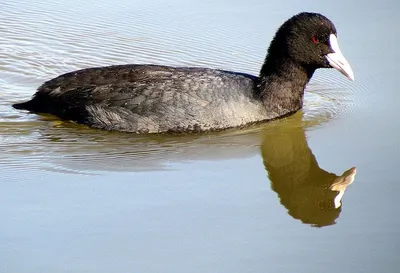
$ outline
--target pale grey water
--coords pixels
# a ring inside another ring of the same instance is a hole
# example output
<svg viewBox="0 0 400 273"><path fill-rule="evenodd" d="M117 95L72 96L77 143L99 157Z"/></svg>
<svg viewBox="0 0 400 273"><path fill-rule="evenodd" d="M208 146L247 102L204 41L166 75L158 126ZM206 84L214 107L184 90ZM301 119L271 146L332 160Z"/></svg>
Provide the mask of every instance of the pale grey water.
<svg viewBox="0 0 400 273"><path fill-rule="evenodd" d="M400 182L397 174L400 132L397 109L399 98L397 78L400 58L398 33L400 5L395 1L352 2L348 1L209 1L187 2L178 0L166 1L17 1L0 0L0 250L0 272L400 272L400 220L396 209ZM175 65L205 66L257 74L274 31L286 19L299 11L318 11L332 19L338 29L341 48L355 71L356 82L349 82L335 70L319 71L308 88L305 109L293 117L250 130L191 136L158 136L146 137L92 130L49 117L40 117L11 109L11 103L26 100L43 81L72 70L94 66L125 63L149 63ZM325 206L331 195L328 187L334 178L353 166L358 167L354 183L348 187L340 209Z"/></svg>

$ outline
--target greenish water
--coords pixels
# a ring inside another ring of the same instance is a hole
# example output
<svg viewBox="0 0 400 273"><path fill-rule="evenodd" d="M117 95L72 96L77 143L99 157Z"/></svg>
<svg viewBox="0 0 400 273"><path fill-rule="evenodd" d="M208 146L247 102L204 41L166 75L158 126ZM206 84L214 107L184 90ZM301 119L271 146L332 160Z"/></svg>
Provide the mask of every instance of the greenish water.
<svg viewBox="0 0 400 273"><path fill-rule="evenodd" d="M356 4L348 1L325 2L235 1L126 1L118 2L96 1L7 1L0 1L0 220L0 272L314 272L398 272L400 265L400 219L396 214L397 194L400 190L398 174L400 127L397 120L398 83L399 37L395 29L400 23L398 13L400 6L396 1L371 1ZM292 117L248 129L209 134L170 136L143 136L94 130L47 116L39 116L12 109L10 104L28 99L43 81L72 70L93 66L128 63L204 66L257 74L275 30L287 18L300 11L318 11L332 19L338 30L341 49L353 67L356 81L350 82L335 70L318 71L308 87L303 110Z"/></svg>

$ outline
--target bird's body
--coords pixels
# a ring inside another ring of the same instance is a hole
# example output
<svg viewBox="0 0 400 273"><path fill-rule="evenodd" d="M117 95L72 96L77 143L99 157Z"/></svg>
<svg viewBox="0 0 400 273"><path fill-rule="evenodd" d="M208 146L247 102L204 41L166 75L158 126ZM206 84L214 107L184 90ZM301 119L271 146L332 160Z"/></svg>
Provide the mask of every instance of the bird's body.
<svg viewBox="0 0 400 273"><path fill-rule="evenodd" d="M37 96L44 96L39 102L43 105L31 107L39 107L49 113L97 128L112 130L142 133L197 131L215 130L227 128L227 120L234 120L228 127L234 127L266 119L268 115L260 102L254 98L253 87L257 81L257 77L218 70L199 68L179 68L149 65L124 65L96 68L90 68L62 75L45 83L39 88ZM244 92L238 92L238 88L233 88L232 83L239 85ZM51 101L45 100L51 97Z"/></svg>
<svg viewBox="0 0 400 273"><path fill-rule="evenodd" d="M34 112L48 113L89 126L109 130L142 133L181 132L195 132L225 129L283 117L297 111L302 107L304 91L306 85L318 67L329 67L328 61L319 59L304 63L304 55L299 59L290 55L302 50L295 48L284 49L292 41L286 41L286 36L294 35L287 28L294 24L294 28L298 27L294 16L280 28L271 44L266 60L261 70L259 77L247 74L204 68L173 67L150 65L122 65L84 69L65 74L44 83L30 101L14 105L15 108L28 110ZM331 24L329 20L319 15L302 13L296 16L311 17ZM336 29L328 24L327 29L336 35ZM328 49L320 54L329 54Z"/></svg>

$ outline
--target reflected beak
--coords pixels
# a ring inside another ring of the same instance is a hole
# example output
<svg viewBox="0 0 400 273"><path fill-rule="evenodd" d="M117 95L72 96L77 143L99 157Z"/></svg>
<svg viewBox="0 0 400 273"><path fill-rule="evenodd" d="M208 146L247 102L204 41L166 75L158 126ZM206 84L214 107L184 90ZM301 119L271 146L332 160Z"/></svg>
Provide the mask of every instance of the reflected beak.
<svg viewBox="0 0 400 273"><path fill-rule="evenodd" d="M334 200L334 204L336 209L340 207L341 205L341 200L347 187L348 186L352 183L353 183L356 173L356 168L354 167L346 171L340 176L337 177L333 182L333 183L330 188L332 191L336 191L340 193L336 196Z"/></svg>
<svg viewBox="0 0 400 273"><path fill-rule="evenodd" d="M341 52L339 47L338 42L336 35L332 34L330 36L330 44L333 51L333 53L330 53L326 55L326 57L328 61L331 66L339 71L352 81L354 81L354 74L350 66L350 65Z"/></svg>

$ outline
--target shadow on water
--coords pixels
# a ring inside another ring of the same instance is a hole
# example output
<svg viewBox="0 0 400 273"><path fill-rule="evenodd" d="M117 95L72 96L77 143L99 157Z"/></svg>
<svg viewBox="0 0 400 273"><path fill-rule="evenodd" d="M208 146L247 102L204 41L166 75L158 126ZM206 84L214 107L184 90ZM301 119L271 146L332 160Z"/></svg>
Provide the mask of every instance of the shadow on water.
<svg viewBox="0 0 400 273"><path fill-rule="evenodd" d="M302 124L300 115L295 115L287 120L276 124L268 131L264 133L263 141L261 147L262 158L270 180L272 189L278 194L281 204L287 208L288 212L293 218L301 220L303 223L318 227L326 226L334 224L341 212L341 200L346 189L353 181L355 177L356 171L355 167L349 169L345 171L339 176L324 170L319 167L317 160L308 145L305 134L304 124Z"/></svg>

